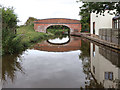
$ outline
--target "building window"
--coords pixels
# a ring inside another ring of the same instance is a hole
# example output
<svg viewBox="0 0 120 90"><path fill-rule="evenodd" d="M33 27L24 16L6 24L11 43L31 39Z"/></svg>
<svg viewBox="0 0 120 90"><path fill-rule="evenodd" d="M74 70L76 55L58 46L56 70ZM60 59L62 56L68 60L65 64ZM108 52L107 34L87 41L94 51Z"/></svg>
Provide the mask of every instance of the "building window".
<svg viewBox="0 0 120 90"><path fill-rule="evenodd" d="M105 80L113 80L113 72L105 72Z"/></svg>

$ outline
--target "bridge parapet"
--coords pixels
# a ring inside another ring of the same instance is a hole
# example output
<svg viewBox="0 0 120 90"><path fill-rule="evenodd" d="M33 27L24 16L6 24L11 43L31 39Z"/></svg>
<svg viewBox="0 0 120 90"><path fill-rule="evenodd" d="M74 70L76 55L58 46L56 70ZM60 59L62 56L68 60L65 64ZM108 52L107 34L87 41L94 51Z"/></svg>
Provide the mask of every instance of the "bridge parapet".
<svg viewBox="0 0 120 90"><path fill-rule="evenodd" d="M80 32L81 30L81 25L79 20L71 19L58 18L54 18L52 19L43 19L34 21L34 27L35 31L40 32L42 32L46 33L46 29L50 26L57 25L62 25L66 26L70 28L70 32Z"/></svg>

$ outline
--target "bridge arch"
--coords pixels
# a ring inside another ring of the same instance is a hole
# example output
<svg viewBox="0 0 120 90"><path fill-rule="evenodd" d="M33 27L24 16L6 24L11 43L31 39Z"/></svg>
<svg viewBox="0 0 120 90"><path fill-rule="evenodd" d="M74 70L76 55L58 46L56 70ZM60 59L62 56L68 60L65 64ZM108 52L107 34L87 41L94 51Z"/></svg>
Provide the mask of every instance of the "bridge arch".
<svg viewBox="0 0 120 90"><path fill-rule="evenodd" d="M66 26L70 28L70 33L79 32L81 31L81 25L79 20L72 19L60 18L52 18L50 19L42 19L34 21L34 27L35 31L39 32L43 32L46 33L46 30L49 26L54 25L62 25Z"/></svg>
<svg viewBox="0 0 120 90"><path fill-rule="evenodd" d="M63 24L51 24L46 27L45 28L46 33L47 33L47 29L52 26L64 26L70 29L68 30L69 34L72 30L69 25Z"/></svg>
<svg viewBox="0 0 120 90"><path fill-rule="evenodd" d="M51 40L52 40L52 39L46 40L47 42L48 43L52 45L64 45L68 44L71 40L70 36L69 35L67 36L68 40L66 41L57 43L49 41ZM65 36L65 38L66 38L66 37ZM55 39L53 39L53 40L54 40Z"/></svg>

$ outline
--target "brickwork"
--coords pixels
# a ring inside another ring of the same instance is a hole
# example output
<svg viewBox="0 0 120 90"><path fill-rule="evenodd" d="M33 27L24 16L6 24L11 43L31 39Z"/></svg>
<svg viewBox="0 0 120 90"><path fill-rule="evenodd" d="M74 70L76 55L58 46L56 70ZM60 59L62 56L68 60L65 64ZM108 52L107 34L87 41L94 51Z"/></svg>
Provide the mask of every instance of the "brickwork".
<svg viewBox="0 0 120 90"><path fill-rule="evenodd" d="M55 19L55 18L51 19L43 19L34 21L34 27L35 31L39 32L43 32L46 33L46 29L50 26L57 25L62 25L66 26L70 28L70 32L73 32L71 33L76 32L80 32L81 30L81 25L79 20L68 19L58 18Z"/></svg>

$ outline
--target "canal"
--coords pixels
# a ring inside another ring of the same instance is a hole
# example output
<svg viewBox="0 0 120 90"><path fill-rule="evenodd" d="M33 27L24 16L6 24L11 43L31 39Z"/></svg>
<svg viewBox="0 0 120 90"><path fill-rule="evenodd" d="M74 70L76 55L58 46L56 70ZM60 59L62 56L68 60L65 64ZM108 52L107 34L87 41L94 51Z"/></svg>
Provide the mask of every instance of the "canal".
<svg viewBox="0 0 120 90"><path fill-rule="evenodd" d="M46 40L36 44L32 47L22 52L22 53L9 56L9 55L3 57L2 60L2 76L3 88L104 88L120 88L120 51L114 50L104 46L99 45L95 43L93 43L85 39L80 37L69 36L65 36L63 37Z"/></svg>

